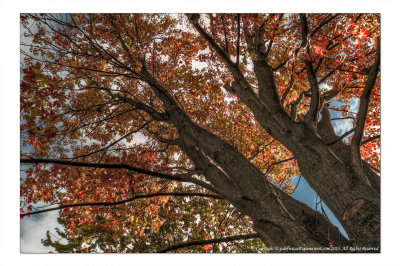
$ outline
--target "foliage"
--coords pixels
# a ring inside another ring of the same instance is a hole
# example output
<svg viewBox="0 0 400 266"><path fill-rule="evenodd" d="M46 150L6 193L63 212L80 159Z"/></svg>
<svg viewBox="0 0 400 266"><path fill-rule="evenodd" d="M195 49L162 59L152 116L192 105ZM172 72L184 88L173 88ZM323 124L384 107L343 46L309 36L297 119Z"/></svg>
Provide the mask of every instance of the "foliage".
<svg viewBox="0 0 400 266"><path fill-rule="evenodd" d="M176 125L168 121L168 116L174 113L164 102L163 96L153 90L157 82L195 124L219 137L234 147L265 175L266 180L290 195L295 189L292 179L301 175L296 160L286 160L294 155L260 125L247 105L225 85L234 84L235 79L222 58L193 27L185 14L169 14L32 14L21 17L25 39L31 39L33 43L22 44L23 61L21 89L21 130L26 144L32 145L33 151L28 154L22 152L22 157L49 158L103 164L125 164L155 172L182 177L190 176L208 184L209 180L197 172L198 166L177 143L181 136ZM380 34L379 14L307 14L309 35L306 49L303 45L299 14L202 14L200 24L237 65L255 93L259 93L259 79L253 68L259 54L249 49L249 36L256 35L262 27L268 56L267 63L273 68L277 91L284 109L296 121L304 120L311 103L310 90L306 62L312 62L323 95L334 94L334 102L329 105L331 116L335 118L349 118L356 125L356 112L350 112L350 102L360 98L375 56L376 40ZM178 195L143 198L116 205L61 208L59 222L65 228L57 229L62 241L53 238L48 234L42 244L53 247L59 252L155 252L161 249L187 240L206 239L253 233L252 222L248 215L243 215L227 200L205 197L182 197ZM32 211L32 206L40 202L62 206L80 203L118 202L140 195L155 193L215 193L196 184L165 179L123 169L87 168L56 164L39 164L27 169L27 177L21 185L21 212ZM189 247L176 252L265 252L265 245L257 239L228 243ZM378 76L370 98L363 140L380 135L380 81ZM380 140L377 138L361 146L361 157L376 169L380 168ZM238 42L238 18L241 28ZM196 145L204 139L196 139ZM210 158L210 164L218 164ZM344 142L350 143L351 137Z"/></svg>

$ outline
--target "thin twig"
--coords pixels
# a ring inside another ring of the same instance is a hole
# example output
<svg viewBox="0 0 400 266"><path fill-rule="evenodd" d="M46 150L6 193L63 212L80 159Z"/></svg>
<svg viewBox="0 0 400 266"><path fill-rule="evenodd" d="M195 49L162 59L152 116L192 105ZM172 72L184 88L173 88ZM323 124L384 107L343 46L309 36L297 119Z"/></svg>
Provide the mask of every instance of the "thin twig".
<svg viewBox="0 0 400 266"><path fill-rule="evenodd" d="M226 242L230 242L238 240L244 240L248 239L259 238L259 234L257 233L252 233L254 234L241 235L226 237L213 239L205 240L198 240L185 242L175 245L169 247L161 250L156 253L165 253L174 250L186 247L200 245L204 245L216 243Z"/></svg>

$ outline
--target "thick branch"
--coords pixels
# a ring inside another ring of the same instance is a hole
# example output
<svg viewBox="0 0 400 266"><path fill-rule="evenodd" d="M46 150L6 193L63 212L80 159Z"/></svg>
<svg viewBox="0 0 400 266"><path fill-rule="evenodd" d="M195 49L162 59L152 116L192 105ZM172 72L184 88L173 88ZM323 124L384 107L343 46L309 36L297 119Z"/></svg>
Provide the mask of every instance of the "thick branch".
<svg viewBox="0 0 400 266"><path fill-rule="evenodd" d="M228 41L226 28L224 20L224 16L222 14L221 17L224 29L224 33L225 45L225 49L226 53L229 53L229 45Z"/></svg>
<svg viewBox="0 0 400 266"><path fill-rule="evenodd" d="M338 96L341 91L341 90L332 90L334 89L330 90L324 93L321 97L323 99L324 103L330 102ZM344 85L342 91L345 87Z"/></svg>
<svg viewBox="0 0 400 266"><path fill-rule="evenodd" d="M290 117L294 120L292 121L296 121L297 117L297 110L299 105L304 98L304 97L306 93L305 92L301 92L298 98L298 99L290 104L291 106Z"/></svg>
<svg viewBox="0 0 400 266"><path fill-rule="evenodd" d="M346 132L333 141L332 141L326 144L329 146L334 144L338 142L350 134L355 131L355 128L352 129Z"/></svg>
<svg viewBox="0 0 400 266"><path fill-rule="evenodd" d="M30 158L28 159L20 159L20 163L35 163L33 164L42 163L57 164L62 165L66 165L80 167L98 168L111 169L124 169L132 171L143 174L175 181L182 182L187 182L196 184L205 188L215 193L215 189L210 185L200 180L183 175L171 175L152 171L132 166L125 164L117 164L95 163L69 161L54 159Z"/></svg>
<svg viewBox="0 0 400 266"><path fill-rule="evenodd" d="M234 77L234 81L231 85L227 84L223 87L232 93L236 93L239 97L253 112L257 120L261 122L263 126L268 132L273 131L277 133L276 135L280 135L289 130L287 124L292 122L290 118L281 106L280 103L279 97L276 92L276 86L273 79L273 72L269 66L266 66L268 73L265 73L265 68L260 69L259 73L263 72L262 76L268 75L265 80L273 89L272 93L277 95L268 101L273 105L267 105L262 102L240 70L230 59L225 53L204 29L198 24L199 14L189 14L188 18L195 28L200 34L223 60ZM255 50L255 45L253 38L244 27L244 35L245 35L249 50Z"/></svg>
<svg viewBox="0 0 400 266"><path fill-rule="evenodd" d="M317 78L311 62L306 60L306 64L308 79L311 89L311 102L309 110L306 115L306 118L311 119L309 120L317 121L319 107L320 99L319 88Z"/></svg>
<svg viewBox="0 0 400 266"><path fill-rule="evenodd" d="M240 44L240 15L238 12L237 17L237 47L236 47L237 49L237 53L236 66L238 66L239 62Z"/></svg>
<svg viewBox="0 0 400 266"><path fill-rule="evenodd" d="M182 142L178 145L194 163L196 168L195 171L199 174L205 176L206 180L210 182L218 193L216 194L222 195L227 198L234 198L237 192L235 186L233 182L221 168L216 166L215 164L211 163L210 158L203 153L198 151L197 146L192 143L188 143Z"/></svg>
<svg viewBox="0 0 400 266"><path fill-rule="evenodd" d="M366 166L378 173L380 173L380 169L379 169L375 167L369 163L367 161L363 160L363 164L366 165L368 165Z"/></svg>
<svg viewBox="0 0 400 266"><path fill-rule="evenodd" d="M337 14L328 19L324 19L320 24L320 25L315 28L310 35L311 37L315 35L320 29L334 19L340 15L341 14Z"/></svg>
<svg viewBox="0 0 400 266"><path fill-rule="evenodd" d="M293 160L296 158L294 157L290 157L290 158L276 162L275 162L268 166L267 171L266 169L266 173L269 173L270 169L274 166L278 164Z"/></svg>
<svg viewBox="0 0 400 266"><path fill-rule="evenodd" d="M380 134L372 137L370 137L361 142L360 145L363 145L367 143L376 139L379 139L380 138Z"/></svg>
<svg viewBox="0 0 400 266"><path fill-rule="evenodd" d="M307 43L308 28L306 15L304 14L300 14L300 24L301 28L302 40L301 47L305 47Z"/></svg>
<svg viewBox="0 0 400 266"><path fill-rule="evenodd" d="M336 141L337 140L337 136L335 132L332 124L328 107L329 103L322 105L321 112L321 118L318 123L317 126L318 129L318 133L322 139L325 143L328 143L334 140Z"/></svg>
<svg viewBox="0 0 400 266"><path fill-rule="evenodd" d="M370 99L370 95L374 87L378 73L380 62L380 38L378 38L377 51L375 55L375 61L371 70L368 75L368 77L365 88L361 96L360 101L360 105L357 117L356 130L354 136L352 140L352 146L359 147L363 134L364 130L365 122L367 115L368 107Z"/></svg>
<svg viewBox="0 0 400 266"><path fill-rule="evenodd" d="M142 68L141 73L144 77L143 81L144 81L151 87L153 91L156 95L163 103L164 104L167 111L171 112L171 109L174 109L174 111L177 111L181 109L175 100L168 92L148 71L146 67L146 64L144 60L140 60L142 61Z"/></svg>
<svg viewBox="0 0 400 266"><path fill-rule="evenodd" d="M335 118L329 119L332 121L337 120L352 119L356 119L352 117L337 117L339 118Z"/></svg>
<svg viewBox="0 0 400 266"><path fill-rule="evenodd" d="M305 63L306 65L307 75L311 90L311 102L310 107L305 117L305 120L317 121L320 99L319 89L317 77L314 69L310 60L306 59ZM308 32L307 19L305 14L300 14L300 21L302 32L302 47L307 40Z"/></svg>
<svg viewBox="0 0 400 266"><path fill-rule="evenodd" d="M332 100L336 98L339 94L346 86L347 85L344 85L342 90L331 90L326 92L320 96L319 110L317 112L319 115L325 106L326 107Z"/></svg>
<svg viewBox="0 0 400 266"><path fill-rule="evenodd" d="M163 196L175 196L182 197L193 196L206 197L218 199L222 199L222 197L213 194L201 193L190 192L184 193L173 193L175 192L165 193L160 192L158 193L154 193L142 195L137 195L124 200L113 202L106 202L80 203L64 205L52 208L45 209L37 211L20 214L20 217L31 215L58 210L74 207L78 207L99 206L114 206L119 205L133 201L139 199L145 198L149 198Z"/></svg>
<svg viewBox="0 0 400 266"><path fill-rule="evenodd" d="M368 75L367 81L363 92L360 98L360 106L358 111L356 124L355 131L353 138L351 142L351 162L352 168L356 175L361 179L363 179L364 173L362 166L360 151L361 140L364 133L364 129L367 116L369 102L371 93L375 85L379 69L380 61L380 37L378 37L377 44L377 50L375 56L375 60L373 65Z"/></svg>
<svg viewBox="0 0 400 266"><path fill-rule="evenodd" d="M216 243L229 242L240 240L245 240L250 239L259 238L259 234L257 233L252 233L254 234L242 235L241 235L226 237L214 239L204 240L200 240L190 241L171 246L167 248L161 250L156 253L165 253L174 250L186 247L194 246L199 245L204 245Z"/></svg>
<svg viewBox="0 0 400 266"><path fill-rule="evenodd" d="M286 65L286 63L290 60L288 59L285 60L275 67L272 68L273 71L279 70L281 68Z"/></svg>
<svg viewBox="0 0 400 266"><path fill-rule="evenodd" d="M149 106L141 102L137 101L134 100L125 96L123 96L119 94L112 94L110 91L110 96L114 98L116 98L124 102L129 104L134 107L141 109L147 113L156 120L160 121L164 121L167 119L166 118L163 113L161 113L155 110Z"/></svg>
<svg viewBox="0 0 400 266"><path fill-rule="evenodd" d="M286 98L294 84L294 79L292 74L288 87L285 90L282 96L281 100L281 104L283 105L285 100L286 100Z"/></svg>
<svg viewBox="0 0 400 266"><path fill-rule="evenodd" d="M188 18L190 22L200 34L210 45L217 53L226 63L228 67L231 71L236 68L236 66L229 57L223 50L214 40L199 24L198 22L199 16L198 14L187 14Z"/></svg>
<svg viewBox="0 0 400 266"><path fill-rule="evenodd" d="M262 152L274 142L275 142L275 139L272 140L272 141L265 145L262 145L258 146L258 148L256 152L251 156L250 155L249 161L253 162Z"/></svg>

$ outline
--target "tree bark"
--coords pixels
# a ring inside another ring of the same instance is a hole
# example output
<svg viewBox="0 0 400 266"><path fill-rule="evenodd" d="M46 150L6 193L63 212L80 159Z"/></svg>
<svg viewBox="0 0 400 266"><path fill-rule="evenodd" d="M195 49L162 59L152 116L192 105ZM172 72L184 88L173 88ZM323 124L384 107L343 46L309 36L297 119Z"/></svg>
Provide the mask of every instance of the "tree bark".
<svg viewBox="0 0 400 266"><path fill-rule="evenodd" d="M379 183L368 170L369 179L363 169L361 160L354 160L359 157L359 148L352 144L353 150L358 148L358 152L349 152L348 148L341 152L334 151L323 139L318 132L318 124L320 132L325 131L325 136L332 138L333 128L328 127L327 122L317 124L318 113L321 111L319 89L311 62L306 62L307 71L311 90L311 107L303 121L297 122L290 118L280 103L276 88L275 81L271 68L266 62L265 53L261 47L265 47L265 43L260 45L260 39L245 33L249 52L256 52L257 56L254 63L254 69L258 83L259 97L255 94L238 67L234 67L229 58L200 26L197 21L191 21L195 28L221 57L231 72L234 78L234 82L225 86L230 92L235 93L250 109L261 126L272 136L292 152L298 163L301 172L311 186L323 200L342 224L355 245L370 247L379 247L380 239L380 192L376 187ZM379 64L379 46L373 69L367 83L367 90L371 90L375 81ZM308 50L306 43L308 33L306 16L301 13L300 18L302 29L302 47ZM358 131L363 131L365 117L360 117L359 127ZM371 178L375 179L374 188L369 181ZM361 100L367 103L368 94Z"/></svg>
<svg viewBox="0 0 400 266"><path fill-rule="evenodd" d="M195 172L204 176L209 183L194 179L158 173L125 165L117 167L180 182L191 182L204 187L230 202L238 211L252 219L254 229L266 246L281 247L314 247L322 250L332 243L345 246L354 245L365 247L380 247L380 177L360 158L360 147L364 129L369 98L379 71L380 58L379 43L373 65L370 70L362 98L353 140L350 146L338 141L329 118L328 102L336 95L320 95L319 83L313 63L306 57L306 70L310 89L302 93L301 98L309 91L311 99L310 108L302 121L297 116L297 102L293 103L290 116L282 105L290 89L294 85L292 81L284 97L280 98L275 80L274 71L281 67L274 68L268 64L268 55L272 47L273 40L269 40L266 50L265 30L263 26L255 30L255 35L249 35L244 22L241 30L239 16L237 33L243 32L249 54L255 54L253 64L259 93L254 91L252 86L239 67L240 35L237 36L236 62L232 61L228 50L220 47L199 23L200 15L191 13L188 17L193 27L219 56L233 76L233 82L224 86L228 91L237 95L241 101L250 109L256 120L265 131L291 152L296 159L301 173L344 227L351 240L346 240L337 228L332 225L323 215L284 193L268 181L265 175L231 144L216 135L197 125L180 107L173 95L146 69L146 58L134 58L120 34L118 39L132 64L138 61L142 65L140 73L128 67L124 69L133 73L131 77L147 83L163 106L163 112L154 110L152 106L145 104L120 91L102 88L109 96L148 113L153 120L168 123L176 128L179 136L176 140L159 140L179 147L195 165ZM309 34L306 15L300 14L301 47L295 49L296 56L302 48L309 54ZM96 165L79 162L69 162L70 166L91 167L101 167L100 163ZM325 20L311 32L311 36L336 16ZM89 41L90 37L80 30ZM103 164L105 168L114 166ZM61 163L54 159L52 163ZM334 72L330 72L323 80Z"/></svg>
<svg viewBox="0 0 400 266"><path fill-rule="evenodd" d="M265 176L244 156L234 147L220 138L195 124L170 96L163 86L148 74L145 69L141 72L148 78L147 82L165 106L167 120L177 128L179 135L178 145L196 165L196 171L204 176L222 195L226 199L242 213L251 217L255 231L259 233L261 240L267 245L277 247L293 246L300 247L312 247L321 248L329 246L330 239L338 241L347 242L337 229L333 226L320 214L301 203L286 195L267 181Z"/></svg>

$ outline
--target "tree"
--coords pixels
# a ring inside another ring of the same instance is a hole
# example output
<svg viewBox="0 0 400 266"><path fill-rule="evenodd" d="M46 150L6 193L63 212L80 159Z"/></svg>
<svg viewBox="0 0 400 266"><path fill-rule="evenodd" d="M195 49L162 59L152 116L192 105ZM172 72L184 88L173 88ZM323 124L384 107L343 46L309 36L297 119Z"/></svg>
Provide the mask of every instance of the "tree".
<svg viewBox="0 0 400 266"><path fill-rule="evenodd" d="M380 243L380 159L379 155L380 95L380 18L377 14L76 14L69 15L31 14L20 16L26 37L32 43L22 44L24 59L21 86L21 131L35 151L21 154L21 163L32 164L21 187L21 217L52 210L60 210L59 222L66 228L58 230L59 236L68 241L66 245L48 235L43 244L54 246L59 252L159 252L164 251L263 252L272 245L276 252L289 252L278 248L291 246L293 251L308 251L307 247L323 252L334 246L360 246L377 253ZM351 240L346 239L327 217L289 196L296 189L291 180L304 177L344 227ZM354 128L337 137L333 123L350 120ZM50 206L46 209L32 212L33 204L42 201ZM350 111L350 102L358 103L358 111Z"/></svg>

